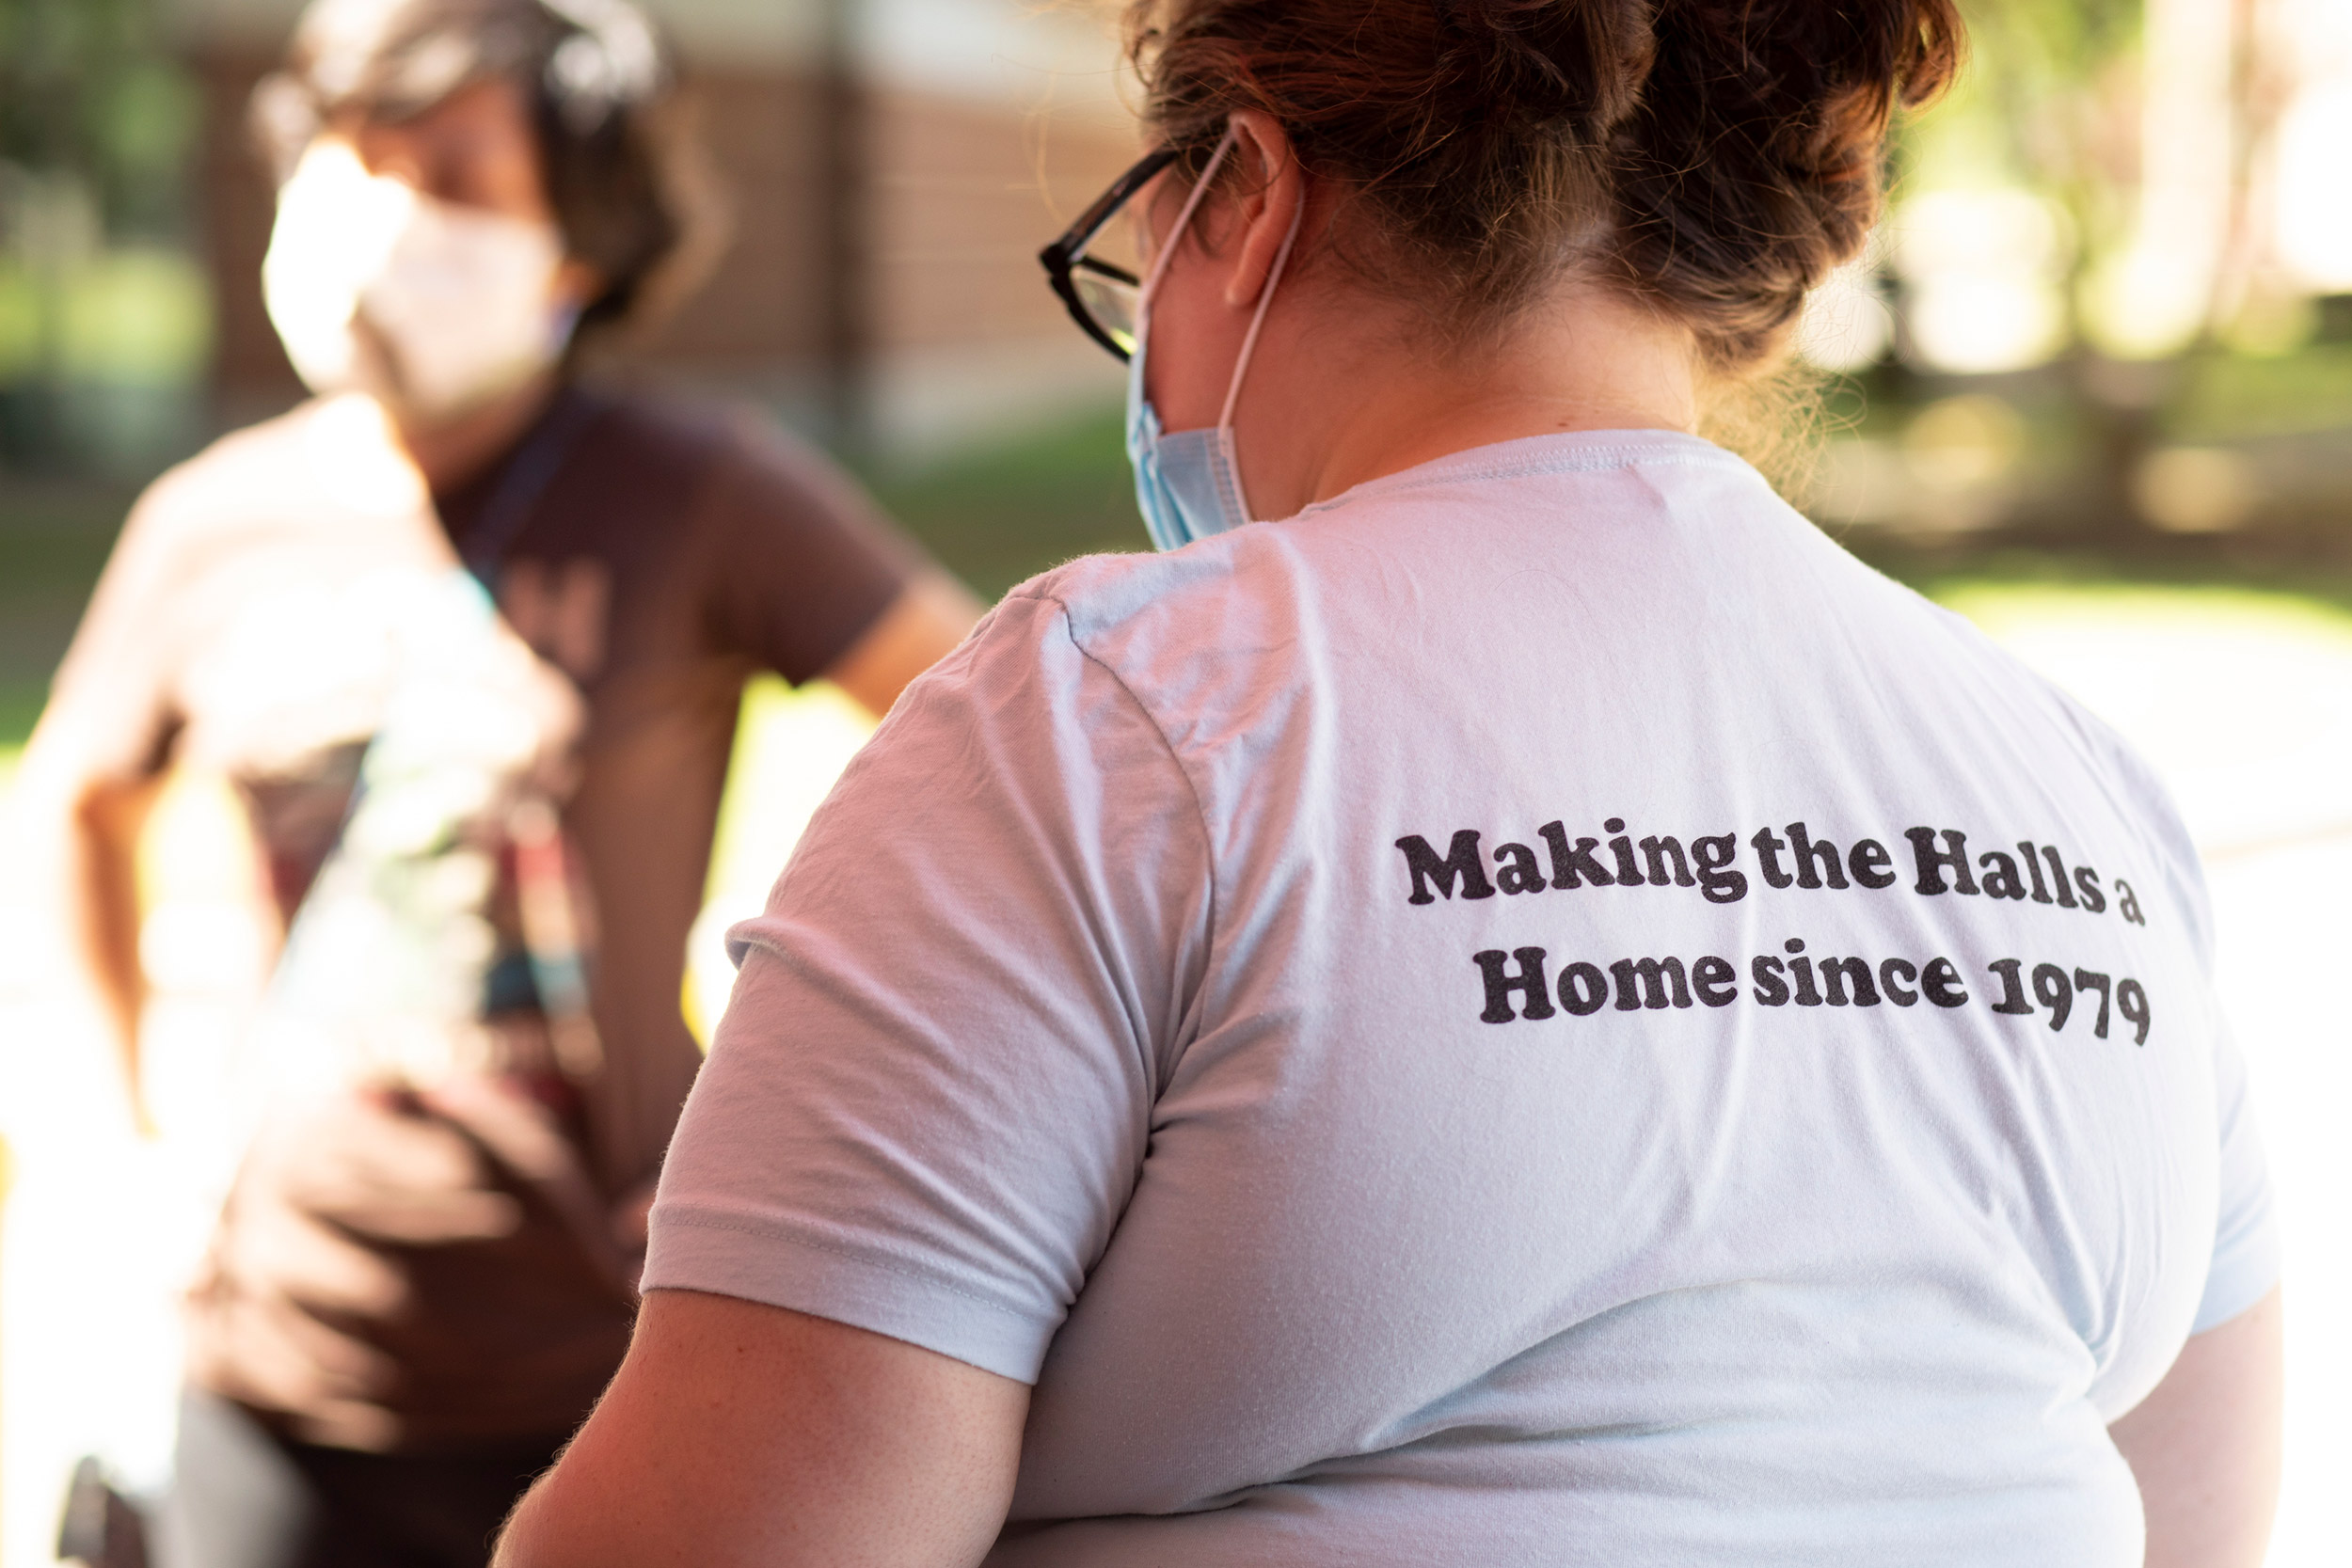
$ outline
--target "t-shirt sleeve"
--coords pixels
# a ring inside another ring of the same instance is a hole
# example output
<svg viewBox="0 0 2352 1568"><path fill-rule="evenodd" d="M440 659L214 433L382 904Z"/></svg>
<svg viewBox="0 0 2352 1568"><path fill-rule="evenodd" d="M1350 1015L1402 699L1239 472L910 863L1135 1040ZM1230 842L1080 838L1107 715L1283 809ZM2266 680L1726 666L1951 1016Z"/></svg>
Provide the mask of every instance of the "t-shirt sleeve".
<svg viewBox="0 0 2352 1568"><path fill-rule="evenodd" d="M2267 1165L2249 1094L2246 1063L2225 1022L2217 1028L2213 1053L2218 1141L2218 1206L2216 1238L2205 1288L2190 1332L2201 1333L2229 1321L2258 1304L2279 1280L2282 1259ZM2162 867L2170 908L2188 925L2188 938L2209 985L2214 964L2215 923L2201 861L2186 825L2159 777L2122 738L2071 698L2059 697L2105 764L2120 775L2129 795L2139 802L2136 816L2149 833L2153 861Z"/></svg>
<svg viewBox="0 0 2352 1568"><path fill-rule="evenodd" d="M2249 1093L2245 1065L2233 1038L2224 1032L2216 1048L2217 1099L2220 1140L2218 1216L2214 1254L2192 1333L2201 1333L2232 1320L2260 1302L2279 1280L2282 1261L2267 1166Z"/></svg>
<svg viewBox="0 0 2352 1568"><path fill-rule="evenodd" d="M709 499L712 547L706 558L713 577L720 636L730 651L741 654L796 685L822 674L871 626L926 563L919 548L885 518L855 483L818 452L770 428L755 428L748 420L734 427L731 460Z"/></svg>
<svg viewBox="0 0 2352 1568"><path fill-rule="evenodd" d="M27 767L80 780L146 778L159 769L174 723L169 676L177 658L174 603L182 553L173 543L183 531L175 476L167 476L143 496L125 523L69 648L54 677Z"/></svg>
<svg viewBox="0 0 2352 1568"><path fill-rule="evenodd" d="M1208 950L1211 889L1207 836L1190 784L1160 731L1116 675L1080 650L1058 603L1018 592L942 665L912 686L812 822L761 916L730 934L741 974L667 1159L653 1218L644 1287L694 1289L765 1302L892 1336L1017 1380L1033 1381L1055 1332L1107 1243L1137 1178L1171 1052L1190 1026Z"/></svg>

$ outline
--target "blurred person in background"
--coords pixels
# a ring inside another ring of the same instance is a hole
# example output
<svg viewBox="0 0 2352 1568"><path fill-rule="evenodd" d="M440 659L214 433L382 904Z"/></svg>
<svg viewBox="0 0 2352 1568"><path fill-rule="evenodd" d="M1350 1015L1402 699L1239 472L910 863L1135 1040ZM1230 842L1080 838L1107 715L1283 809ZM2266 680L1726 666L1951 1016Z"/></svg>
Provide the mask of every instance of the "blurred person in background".
<svg viewBox="0 0 2352 1568"><path fill-rule="evenodd" d="M499 1560L516 1568L696 1565L1774 1564L2255 1568L2276 1495L2280 1384L2277 1232L2240 1059L2214 995L2211 916L2190 839L2151 772L2108 729L1963 623L1852 560L1698 429L1774 366L1808 291L1858 250L1877 215L1889 118L1950 80L1963 40L1951 0L1137 0L1129 12L1154 147L1044 258L1084 328L1131 364L1128 451L1159 555L1085 558L1025 584L900 703L815 817L761 915L731 932L739 980L663 1170L634 1343L596 1414L517 1513ZM1088 248L1126 210L1146 264L1120 270Z"/></svg>
<svg viewBox="0 0 2352 1568"><path fill-rule="evenodd" d="M878 715L976 619L975 603L883 522L846 478L758 420L576 385L578 345L668 304L709 253L709 214L658 38L622 0L320 0L254 106L282 183L263 282L272 321L316 400L222 441L158 481L134 509L26 753L23 799L50 824L58 890L136 1089L142 990L135 863L141 803L175 761L219 770L241 789L287 940L225 1097L243 1155L190 1307L187 1392L163 1555L197 1568L480 1563L494 1524L585 1413L628 1342L651 1181L701 1056L680 1013L685 940L699 905L742 688L754 672L832 680Z"/></svg>

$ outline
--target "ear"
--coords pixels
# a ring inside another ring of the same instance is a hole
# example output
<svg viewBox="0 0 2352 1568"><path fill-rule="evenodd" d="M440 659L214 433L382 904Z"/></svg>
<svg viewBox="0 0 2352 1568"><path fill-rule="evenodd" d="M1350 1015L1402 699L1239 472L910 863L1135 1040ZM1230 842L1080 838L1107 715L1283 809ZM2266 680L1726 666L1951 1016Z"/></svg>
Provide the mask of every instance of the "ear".
<svg viewBox="0 0 2352 1568"><path fill-rule="evenodd" d="M1240 238L1225 287L1224 299L1229 306L1245 309L1255 305L1307 197L1305 180L1293 146L1279 121L1260 110L1236 111L1232 119L1237 134L1232 156L1247 193L1237 201L1234 215Z"/></svg>

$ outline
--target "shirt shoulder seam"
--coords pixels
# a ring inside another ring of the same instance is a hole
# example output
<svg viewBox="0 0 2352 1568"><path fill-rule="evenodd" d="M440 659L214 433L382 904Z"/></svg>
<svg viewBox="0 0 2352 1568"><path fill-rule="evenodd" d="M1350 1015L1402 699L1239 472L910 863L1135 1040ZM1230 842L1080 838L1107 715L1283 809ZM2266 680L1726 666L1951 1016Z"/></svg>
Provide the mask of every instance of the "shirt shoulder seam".
<svg viewBox="0 0 2352 1568"><path fill-rule="evenodd" d="M1056 593L1039 589L1030 597L1055 606L1063 632L1076 651L1115 684L1158 738L1189 792L1201 837L1209 887L1206 968L1214 969L1219 953L1221 896L1215 842L1200 784L1157 717L1115 667L1088 647L1077 636L1074 618L1066 601ZM1163 1066L1173 1067L1169 1064L1153 1063L1155 1094L1167 1082ZM1206 972L1201 986L1207 990Z"/></svg>

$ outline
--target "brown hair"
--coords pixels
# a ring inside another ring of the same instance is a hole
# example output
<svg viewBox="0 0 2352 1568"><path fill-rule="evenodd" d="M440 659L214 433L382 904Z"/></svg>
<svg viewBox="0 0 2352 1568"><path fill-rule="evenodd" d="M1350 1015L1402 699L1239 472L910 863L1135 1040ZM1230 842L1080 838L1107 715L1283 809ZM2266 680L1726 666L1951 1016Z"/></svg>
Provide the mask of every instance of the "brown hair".
<svg viewBox="0 0 2352 1568"><path fill-rule="evenodd" d="M676 100L670 55L648 22L629 0L315 0L298 24L284 68L262 81L252 103L255 130L282 177L327 119L346 111L391 122L421 114L472 82L501 77L521 87L532 116L549 199L570 252L598 269L606 287L582 314L582 325L644 320L697 284L723 244L726 222L682 103Z"/></svg>
<svg viewBox="0 0 2352 1568"><path fill-rule="evenodd" d="M1604 277L1684 322L1717 372L1747 371L1771 356L1810 289L1857 250L1878 212L1883 142L1894 107L1931 97L1957 70L1963 28L1952 0L1133 0L1128 11L1129 49L1146 88L1146 119L1197 166L1233 110L1261 109L1282 124L1310 176L1335 182L1364 198L1382 272L1440 287L1459 325L1496 326L1567 268Z"/></svg>

